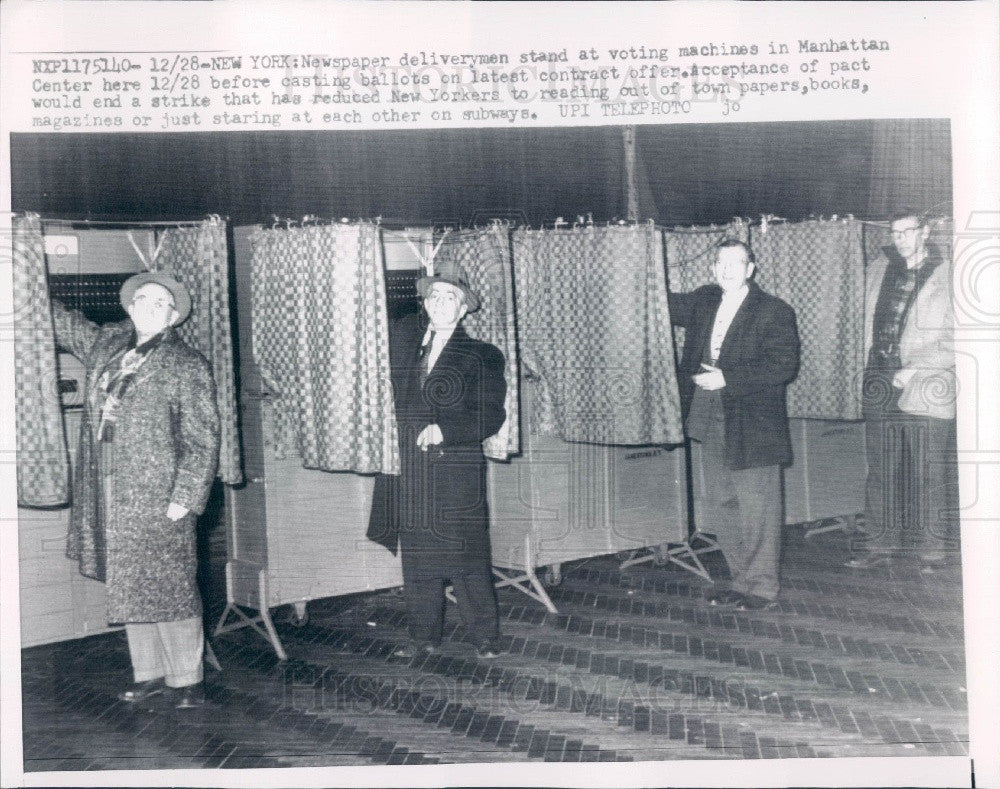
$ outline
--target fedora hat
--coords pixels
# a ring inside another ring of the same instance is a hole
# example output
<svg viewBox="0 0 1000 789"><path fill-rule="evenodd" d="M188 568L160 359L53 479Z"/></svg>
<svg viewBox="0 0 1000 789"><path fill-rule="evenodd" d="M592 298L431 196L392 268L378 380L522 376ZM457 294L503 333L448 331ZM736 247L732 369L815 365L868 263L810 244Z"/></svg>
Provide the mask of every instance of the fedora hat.
<svg viewBox="0 0 1000 789"><path fill-rule="evenodd" d="M175 279L165 274L158 272L145 272L129 277L123 284L120 291L120 301L123 307L127 310L132 303L136 292L139 288L149 283L156 283L167 289L173 297L175 308L179 316L173 325L178 325L188 318L191 311L191 300L187 288Z"/></svg>
<svg viewBox="0 0 1000 789"><path fill-rule="evenodd" d="M459 289L464 295L468 312L474 312L480 308L480 301L478 296L470 287L464 276L457 272L450 271L428 276L419 277L416 284L417 291L422 299L426 299L432 286L437 283L444 283Z"/></svg>

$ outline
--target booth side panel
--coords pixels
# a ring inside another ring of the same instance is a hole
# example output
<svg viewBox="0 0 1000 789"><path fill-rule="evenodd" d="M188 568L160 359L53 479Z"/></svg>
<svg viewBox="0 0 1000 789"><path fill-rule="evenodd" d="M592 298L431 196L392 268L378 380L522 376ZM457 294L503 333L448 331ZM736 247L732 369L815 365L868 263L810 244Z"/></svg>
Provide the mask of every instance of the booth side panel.
<svg viewBox="0 0 1000 789"><path fill-rule="evenodd" d="M534 389L527 381L522 390L522 424L525 430L524 453L507 463L490 463L491 538L494 564L501 567L523 567L526 535L530 535L535 567L683 540L687 533L686 471L683 448L610 446L562 441L559 437L531 433Z"/></svg>
<svg viewBox="0 0 1000 789"><path fill-rule="evenodd" d="M612 534L615 541L612 550L656 545L666 542L677 543L685 541L688 535L687 474L684 447L680 445L673 447L609 447L612 464L613 515Z"/></svg>
<svg viewBox="0 0 1000 789"><path fill-rule="evenodd" d="M531 464L518 457L508 462L489 462L487 468L487 488L490 517L490 532L492 561L495 566L509 568L523 567L525 562L525 539L532 531L535 518L539 515L532 493Z"/></svg>
<svg viewBox="0 0 1000 789"><path fill-rule="evenodd" d="M271 603L260 600L259 573L268 563L267 524L268 520L262 415L263 386L252 354L251 236L258 228L252 225L233 228L233 253L237 306L236 310L239 347L239 390L238 405L242 441L245 483L227 492L227 548L233 602L255 608L266 607Z"/></svg>
<svg viewBox="0 0 1000 789"><path fill-rule="evenodd" d="M783 470L784 496L784 522L789 525L855 514L864 511L864 490L867 471L863 422L834 420L790 419L790 426L794 459L792 465ZM692 442L692 484L695 508L695 528L700 526L698 514L704 507L704 479L702 467L702 456L698 442Z"/></svg>
<svg viewBox="0 0 1000 789"><path fill-rule="evenodd" d="M401 585L400 559L365 538L374 477L305 469L293 449L287 457L279 460L265 443L267 410L264 406L268 396L252 355L251 235L257 227L236 227L234 237L240 348L241 414L247 483L234 492L229 547L236 601L261 608ZM258 572L264 569L267 582L267 601L258 601Z"/></svg>
<svg viewBox="0 0 1000 789"><path fill-rule="evenodd" d="M268 538L271 605L276 605L368 591L401 585L402 581L400 561L382 546L367 540L366 535L375 478L346 472L334 473L304 469L298 456L278 460L269 455L267 459Z"/></svg>
<svg viewBox="0 0 1000 789"><path fill-rule="evenodd" d="M807 471L811 513L813 520L856 514L864 511L867 468L864 421L796 420L805 422L804 439L808 447L809 466Z"/></svg>

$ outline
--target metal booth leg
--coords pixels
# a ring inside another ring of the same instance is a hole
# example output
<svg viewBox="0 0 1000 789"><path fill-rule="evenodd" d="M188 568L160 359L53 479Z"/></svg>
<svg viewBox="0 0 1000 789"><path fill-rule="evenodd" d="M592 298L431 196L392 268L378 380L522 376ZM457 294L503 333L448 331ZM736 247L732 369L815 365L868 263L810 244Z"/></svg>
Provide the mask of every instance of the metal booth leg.
<svg viewBox="0 0 1000 789"><path fill-rule="evenodd" d="M498 579L495 583L495 588L512 587L531 598L542 603L549 612L558 614L558 610L552 602L545 588L536 575L530 533L525 538L524 566L514 571L493 566L493 573Z"/></svg>
<svg viewBox="0 0 1000 789"><path fill-rule="evenodd" d="M857 531L857 515L850 514L820 521L818 526L810 528L807 526L804 536L806 540L817 535L833 531L843 531L849 535Z"/></svg>
<svg viewBox="0 0 1000 789"><path fill-rule="evenodd" d="M633 566L653 562L660 564L673 564L707 581L712 581L711 577L700 558L701 554L719 550L717 542L696 531L687 541L673 547L663 544L646 550L645 554L635 551L631 557L620 564L619 568L623 570ZM703 544L697 548L692 547L692 543L696 537Z"/></svg>
<svg viewBox="0 0 1000 789"><path fill-rule="evenodd" d="M204 642L204 660L217 671L222 671L222 667L215 653L210 641L206 638Z"/></svg>
<svg viewBox="0 0 1000 789"><path fill-rule="evenodd" d="M227 604L212 635L218 635L249 627L270 642L279 660L286 661L287 655L279 638L266 603L269 598L266 570L262 568L258 574L259 599L262 605L256 616L248 616L234 600L232 573L232 562L226 562ZM226 623L230 615L235 616L235 621Z"/></svg>

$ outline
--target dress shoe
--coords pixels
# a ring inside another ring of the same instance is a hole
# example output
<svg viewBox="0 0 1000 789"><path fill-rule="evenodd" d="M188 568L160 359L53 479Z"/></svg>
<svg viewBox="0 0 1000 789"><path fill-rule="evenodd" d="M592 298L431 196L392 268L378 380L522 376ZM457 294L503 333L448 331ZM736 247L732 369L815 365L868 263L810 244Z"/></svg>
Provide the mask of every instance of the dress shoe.
<svg viewBox="0 0 1000 789"><path fill-rule="evenodd" d="M745 596L736 606L737 610L744 611L757 611L776 610L778 607L777 601L751 594Z"/></svg>
<svg viewBox="0 0 1000 789"><path fill-rule="evenodd" d="M437 650L437 645L431 642L425 642L418 645L408 645L398 648L393 652L393 656L398 658L409 659L415 658L419 655L430 654L434 654Z"/></svg>
<svg viewBox="0 0 1000 789"><path fill-rule="evenodd" d="M498 645L492 641L488 641L479 645L477 649L477 656L484 659L494 659L500 656L500 649Z"/></svg>
<svg viewBox="0 0 1000 789"><path fill-rule="evenodd" d="M189 709L201 707L205 704L204 686L201 682L175 689L176 701L174 705L176 709Z"/></svg>
<svg viewBox="0 0 1000 789"><path fill-rule="evenodd" d="M855 569L867 570L890 566L892 562L892 558L890 554L886 553L864 552L859 552L851 556L844 564L844 566Z"/></svg>
<svg viewBox="0 0 1000 789"><path fill-rule="evenodd" d="M711 593L706 598L709 604L713 606L727 606L739 604L743 599L743 595L737 592L730 590L724 590Z"/></svg>
<svg viewBox="0 0 1000 789"><path fill-rule="evenodd" d="M136 703L141 702L158 695L163 694L166 690L166 686L163 678L154 679L135 683L125 690L119 693L117 697L119 700L128 703Z"/></svg>
<svg viewBox="0 0 1000 789"><path fill-rule="evenodd" d="M920 555L920 573L924 575L930 575L958 568L960 565L957 555L951 556L941 553L932 553Z"/></svg>

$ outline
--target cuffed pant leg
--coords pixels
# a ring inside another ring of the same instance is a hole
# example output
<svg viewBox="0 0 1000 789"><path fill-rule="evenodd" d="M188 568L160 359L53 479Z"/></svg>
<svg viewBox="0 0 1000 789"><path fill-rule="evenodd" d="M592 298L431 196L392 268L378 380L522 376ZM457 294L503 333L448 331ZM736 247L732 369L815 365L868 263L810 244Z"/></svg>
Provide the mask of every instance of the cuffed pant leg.
<svg viewBox="0 0 1000 789"><path fill-rule="evenodd" d="M781 500L780 467L776 465L735 471L731 472L739 503L739 516L745 560L742 569L738 591L771 600L776 599L779 589L779 569L781 546Z"/></svg>
<svg viewBox="0 0 1000 789"><path fill-rule="evenodd" d="M166 684L170 687L183 687L201 682L203 678L204 637L202 616L182 620L156 623L155 627L158 633L162 651L165 656L167 669L166 676Z"/></svg>
<svg viewBox="0 0 1000 789"><path fill-rule="evenodd" d="M499 618L496 597L490 567L453 574L452 585L462 618L467 630L477 644L496 640L499 636Z"/></svg>
<svg viewBox="0 0 1000 789"><path fill-rule="evenodd" d="M126 634L133 671L134 681L138 683L165 677L167 673L167 664L156 623L127 623L125 627Z"/></svg>
<svg viewBox="0 0 1000 789"><path fill-rule="evenodd" d="M410 636L416 641L437 644L441 642L444 618L444 580L440 578L404 580L404 591Z"/></svg>

